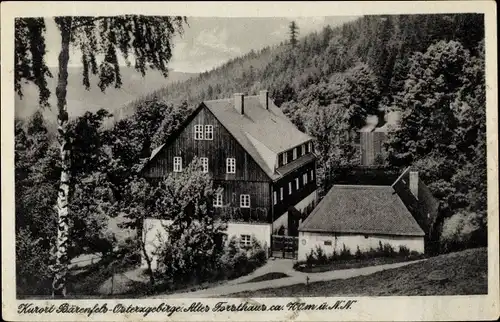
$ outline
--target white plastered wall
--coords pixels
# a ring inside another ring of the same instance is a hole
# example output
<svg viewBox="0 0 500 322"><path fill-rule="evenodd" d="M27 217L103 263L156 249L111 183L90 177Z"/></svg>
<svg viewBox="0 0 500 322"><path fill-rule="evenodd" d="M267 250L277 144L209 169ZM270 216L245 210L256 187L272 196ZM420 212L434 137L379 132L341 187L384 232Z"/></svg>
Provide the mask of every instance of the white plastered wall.
<svg viewBox="0 0 500 322"><path fill-rule="evenodd" d="M162 220L150 218L144 219L143 228L143 239L145 242L146 251L150 257L152 262L152 268L154 271L157 267L157 257L154 253L162 243L165 243L168 237L168 234L163 226L167 226L172 222L169 220ZM238 238L242 235L253 235L261 244L266 251L269 246L270 248L271 224L251 223L230 223L227 224L226 234L228 235L228 241L233 235ZM142 253L142 262L141 267L146 269L147 263Z"/></svg>
<svg viewBox="0 0 500 322"><path fill-rule="evenodd" d="M405 246L411 251L416 251L420 253L424 253L424 240L423 236L401 236L350 234L337 234L310 232L299 232L299 241L298 260L306 260L306 255L310 253L311 249L315 252L317 246L322 248L329 256L334 252L334 248L338 254L343 249L343 245L350 250L351 254L354 254L359 246L361 252L367 251L371 248L376 249L379 247L379 241L383 244L390 244L396 252L399 250L399 246ZM325 242L331 242L331 245L325 245Z"/></svg>

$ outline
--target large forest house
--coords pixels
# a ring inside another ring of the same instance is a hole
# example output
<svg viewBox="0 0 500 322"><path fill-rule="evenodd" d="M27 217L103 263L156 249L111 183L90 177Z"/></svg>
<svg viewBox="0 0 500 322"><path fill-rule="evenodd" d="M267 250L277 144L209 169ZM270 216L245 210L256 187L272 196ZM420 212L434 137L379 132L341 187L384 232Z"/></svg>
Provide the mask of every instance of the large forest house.
<svg viewBox="0 0 500 322"><path fill-rule="evenodd" d="M211 174L215 188L222 187L224 192L214 198L214 207L229 219L226 233L228 238L236 236L242 244L251 243L252 235L263 245L270 247L272 233L296 235L300 219L313 209L317 201L316 170L316 156L314 152L313 138L297 129L269 97L267 89L255 96L247 96L237 93L233 98L205 101L198 106L179 129L168 138L166 142L155 150L142 170L143 176L153 180L163 178L170 173L181 172L196 156L201 159L205 171ZM160 220L148 218L144 224L146 246L153 250L157 234L164 232Z"/></svg>

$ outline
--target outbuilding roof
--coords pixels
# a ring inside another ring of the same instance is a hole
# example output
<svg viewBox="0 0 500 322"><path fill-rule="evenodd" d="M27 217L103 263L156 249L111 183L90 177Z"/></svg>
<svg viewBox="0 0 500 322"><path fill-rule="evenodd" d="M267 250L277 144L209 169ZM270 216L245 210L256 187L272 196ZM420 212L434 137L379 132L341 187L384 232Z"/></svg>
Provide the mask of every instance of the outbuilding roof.
<svg viewBox="0 0 500 322"><path fill-rule="evenodd" d="M391 186L336 185L328 193L309 216L299 225L299 231L310 232L369 234L374 234L408 236L424 236L424 232L413 217L398 195Z"/></svg>

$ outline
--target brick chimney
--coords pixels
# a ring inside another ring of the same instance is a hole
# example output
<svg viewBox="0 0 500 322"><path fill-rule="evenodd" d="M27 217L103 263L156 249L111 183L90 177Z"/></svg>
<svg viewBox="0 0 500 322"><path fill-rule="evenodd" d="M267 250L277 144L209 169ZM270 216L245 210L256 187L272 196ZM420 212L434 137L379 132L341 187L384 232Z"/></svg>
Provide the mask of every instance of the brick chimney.
<svg viewBox="0 0 500 322"><path fill-rule="evenodd" d="M409 176L409 188L411 192L415 197L417 199L419 198L418 193L419 179L418 172L416 171L410 171Z"/></svg>
<svg viewBox="0 0 500 322"><path fill-rule="evenodd" d="M261 90L259 93L259 100L263 107L267 110L269 109L269 103L268 90Z"/></svg>
<svg viewBox="0 0 500 322"><path fill-rule="evenodd" d="M235 93L234 96L234 106L237 111L242 115L244 114L244 94L242 93Z"/></svg>

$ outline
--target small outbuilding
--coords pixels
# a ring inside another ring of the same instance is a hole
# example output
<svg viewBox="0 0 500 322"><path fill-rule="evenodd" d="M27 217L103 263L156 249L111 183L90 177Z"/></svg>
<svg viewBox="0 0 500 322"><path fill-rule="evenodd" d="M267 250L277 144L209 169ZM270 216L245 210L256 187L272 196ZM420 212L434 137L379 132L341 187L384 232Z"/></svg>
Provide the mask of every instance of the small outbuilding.
<svg viewBox="0 0 500 322"><path fill-rule="evenodd" d="M392 186L335 185L326 195L312 212L299 226L299 241L298 260L305 260L308 253L320 246L326 254L331 254L335 249L338 254L345 246L354 254L359 246L361 252L379 248L380 243L389 244L397 251L400 246L405 246L411 251L424 252L424 232L403 202Z"/></svg>

